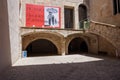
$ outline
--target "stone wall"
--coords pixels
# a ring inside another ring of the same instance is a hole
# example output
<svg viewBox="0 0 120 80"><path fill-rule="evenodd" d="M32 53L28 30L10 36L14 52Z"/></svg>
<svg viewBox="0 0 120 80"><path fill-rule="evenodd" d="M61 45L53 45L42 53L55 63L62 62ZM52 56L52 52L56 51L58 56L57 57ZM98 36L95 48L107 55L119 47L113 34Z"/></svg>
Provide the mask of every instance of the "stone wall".
<svg viewBox="0 0 120 80"><path fill-rule="evenodd" d="M22 7L21 5L22 8L21 9L22 13L21 11L20 24L20 26L24 26L25 28L26 24L25 26L26 20L26 4L34 4L39 5L50 6L54 6L62 8L61 9L61 14L60 12L61 16L61 28L64 29L64 7L68 6L69 7L73 7L74 9L74 29L79 29L79 23L78 19L79 21L78 16L78 8L80 4L85 4L83 3L88 4L82 1L84 0L21 0Z"/></svg>
<svg viewBox="0 0 120 80"><path fill-rule="evenodd" d="M120 35L119 37L120 32L120 28L113 25L103 23L97 22L91 22L90 28L89 28L88 32L91 33L98 35L100 38L98 39L99 41L99 50L101 50L106 51L106 49L109 54L110 52L110 56L112 54L113 55L117 55L115 56L120 55Z"/></svg>
<svg viewBox="0 0 120 80"><path fill-rule="evenodd" d="M9 29L10 33L9 31L10 39L11 56L12 64L16 62L19 58L21 52L20 45L20 34L19 23L18 25L19 21L19 0L9 0L7 1L8 5L8 15L9 19L8 17L9 25Z"/></svg>
<svg viewBox="0 0 120 80"><path fill-rule="evenodd" d="M109 42L104 38L103 38L99 36L99 38L98 36L99 40L98 43L99 41L98 45L98 49L99 47L98 52L100 54L106 54L112 56L116 56L116 48Z"/></svg>
<svg viewBox="0 0 120 80"><path fill-rule="evenodd" d="M76 37L81 37L86 41L88 46L89 46L89 52L92 53L96 53L96 55L99 51L102 52L108 52L109 55L113 55L114 56L120 53L120 48L119 50L120 44L120 38L119 36L120 32L120 28L117 26L120 26L119 20L120 22L120 16L119 14L115 15L113 15L113 10L112 1L108 0L104 1L104 0L99 1L93 0L58 0L22 0L22 17L20 19L20 26L25 27L25 17L26 19L25 12L26 14L25 6L28 2L28 4L32 4L48 6L56 6L61 8L61 28L64 29L64 7L74 7L74 25L74 29L79 29L78 8L80 4L85 4L87 8L88 12L88 17L90 17L91 22L90 27L87 32L86 30L85 33L81 33L80 31L71 32L73 31L52 30L44 29L36 29L35 32L41 33L42 31L49 32L57 32L61 34L59 35L63 35L63 38L61 38L62 42L60 40L60 43L61 45L57 47L61 47L62 46L64 48L58 48L63 51L61 52L64 53L68 54L68 50L67 49L70 42L70 41ZM21 31L21 35L23 36L28 34L26 33L30 33L33 34L34 32L34 28L32 29L22 29ZM54 43L54 40L56 45L57 43L54 38L53 41ZM47 36L43 38L49 38L49 36ZM26 37L25 39L27 39ZM104 43L104 47L103 45ZM56 35L57 37L57 34Z"/></svg>
<svg viewBox="0 0 120 80"><path fill-rule="evenodd" d="M90 19L94 21L105 23L111 24L115 25L120 26L120 14L114 15L113 12L113 0L90 0Z"/></svg>
<svg viewBox="0 0 120 80"><path fill-rule="evenodd" d="M33 41L37 40L38 39L45 39L51 41L56 46L58 50L58 54L65 55L65 54L69 54L68 51L68 47L71 41L76 38L81 38L87 43L88 47L88 52L91 53L97 54L98 52L98 39L96 35L88 34L84 34L79 32L81 31L76 32L78 31L72 31L72 30L67 33L67 30L58 30L60 31L55 30L47 31L43 29L27 29L25 28L24 30L24 28L20 31L22 31L22 47L23 49L21 50L25 50L28 45ZM63 34L60 33L65 33ZM72 34L69 34L70 33Z"/></svg>
<svg viewBox="0 0 120 80"><path fill-rule="evenodd" d="M91 33L93 33L99 36L98 38L99 42L99 46L98 46L100 51L105 51L109 53L110 55L113 54L111 55L116 55L116 56L120 55L120 30L119 25L120 27L120 14L114 15L113 8L113 0L99 0L101 1L95 0L91 0L90 3L90 17L91 23L89 31Z"/></svg>
<svg viewBox="0 0 120 80"><path fill-rule="evenodd" d="M2 0L0 3L0 29L1 27L0 32L0 72L6 68L7 67L11 65L11 59L10 50L11 52L10 47L10 39L9 30L8 15L7 0Z"/></svg>

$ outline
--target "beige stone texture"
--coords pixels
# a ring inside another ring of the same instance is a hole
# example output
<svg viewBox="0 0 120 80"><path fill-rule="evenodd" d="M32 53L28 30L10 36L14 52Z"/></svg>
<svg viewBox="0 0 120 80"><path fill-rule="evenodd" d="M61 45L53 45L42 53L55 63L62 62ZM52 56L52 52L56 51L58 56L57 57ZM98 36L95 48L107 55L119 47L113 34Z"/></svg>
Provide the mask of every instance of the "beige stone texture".
<svg viewBox="0 0 120 80"><path fill-rule="evenodd" d="M25 23L26 25L25 21L26 23L26 4L34 4L38 5L51 6L60 7L61 9L61 14L60 12L61 16L61 28L64 29L64 8L65 6L69 7L73 7L74 9L74 29L79 29L78 13L78 8L80 4L84 4L83 0L73 0L75 1L71 0L53 0L55 1L51 0L23 0L21 1L22 7L22 9L20 21L20 26L23 26L21 27L26 26Z"/></svg>
<svg viewBox="0 0 120 80"><path fill-rule="evenodd" d="M20 37L21 39L20 34L20 28L18 22L19 24L19 1L15 0L17 1L11 0L9 0L7 1L8 5L8 17L9 25L9 29L10 33L9 31L10 39L10 46L11 50L10 48L11 52L11 59L13 65L18 59L19 59L21 51L20 46Z"/></svg>
<svg viewBox="0 0 120 80"><path fill-rule="evenodd" d="M114 15L113 12L113 0L90 0L90 16L91 20L99 22L107 23L110 24L120 26L120 21L119 23L120 19L120 14Z"/></svg>
<svg viewBox="0 0 120 80"><path fill-rule="evenodd" d="M4 70L6 68L10 66L18 60L19 56L21 50L18 48L20 48L19 44L21 43L19 42L20 40L19 28L21 27L18 26L19 18L19 1L17 0L2 0L0 3L0 27L1 25L0 34L0 72Z"/></svg>
<svg viewBox="0 0 120 80"><path fill-rule="evenodd" d="M95 22L91 22L91 24L88 32L91 33L98 35L100 37L102 37L98 39L100 44L99 47L100 47L106 51L107 50L110 54L111 56L111 54L116 55L120 54L119 52L120 48L120 35L119 37L120 32L120 28L113 25L106 24Z"/></svg>

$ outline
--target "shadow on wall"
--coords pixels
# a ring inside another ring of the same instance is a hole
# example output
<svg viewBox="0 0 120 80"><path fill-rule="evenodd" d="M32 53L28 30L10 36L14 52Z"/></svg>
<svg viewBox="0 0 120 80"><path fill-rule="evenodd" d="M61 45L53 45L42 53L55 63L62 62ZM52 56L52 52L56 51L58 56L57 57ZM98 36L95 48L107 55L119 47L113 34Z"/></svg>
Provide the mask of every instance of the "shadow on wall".
<svg viewBox="0 0 120 80"><path fill-rule="evenodd" d="M11 50L10 45L10 39L9 28L8 11L7 0L2 0L0 3L0 27L1 25L0 34L0 72L6 68L7 67L11 65L11 53L10 55L11 51L10 48Z"/></svg>

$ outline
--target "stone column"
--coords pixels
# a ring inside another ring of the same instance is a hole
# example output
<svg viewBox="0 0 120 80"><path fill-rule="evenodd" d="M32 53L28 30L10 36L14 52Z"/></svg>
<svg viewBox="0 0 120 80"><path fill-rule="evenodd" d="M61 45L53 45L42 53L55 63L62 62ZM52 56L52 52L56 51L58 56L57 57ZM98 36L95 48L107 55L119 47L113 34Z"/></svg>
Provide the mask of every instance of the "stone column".
<svg viewBox="0 0 120 80"><path fill-rule="evenodd" d="M62 51L61 55L64 56L66 54L65 50L66 52L65 48L66 50L65 45L65 41L66 43L65 37L63 40L62 38L61 45L62 45L61 48L61 53Z"/></svg>

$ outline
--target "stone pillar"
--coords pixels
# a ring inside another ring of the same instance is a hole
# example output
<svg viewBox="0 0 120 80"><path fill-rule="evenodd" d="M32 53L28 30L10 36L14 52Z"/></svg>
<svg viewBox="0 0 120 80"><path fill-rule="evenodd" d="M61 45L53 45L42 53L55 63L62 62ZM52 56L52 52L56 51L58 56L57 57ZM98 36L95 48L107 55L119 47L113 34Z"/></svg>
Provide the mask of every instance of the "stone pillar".
<svg viewBox="0 0 120 80"><path fill-rule="evenodd" d="M61 53L62 51L61 55L64 56L66 53L65 42L67 41L64 39L62 39L61 44L62 45L61 48Z"/></svg>
<svg viewBox="0 0 120 80"><path fill-rule="evenodd" d="M7 0L8 11L8 15L9 19L8 17L9 25L9 29L10 33L9 31L10 36L10 40L11 46L10 44L11 50L11 56L12 64L13 64L20 58L19 54L21 54L20 47L19 49L20 45L19 42L20 44L20 34L19 36L20 32L19 28L20 30L20 28L18 24L19 24L19 0Z"/></svg>
<svg viewBox="0 0 120 80"><path fill-rule="evenodd" d="M74 24L75 28L73 29L79 29L79 19L78 10L78 6L76 7L75 8L74 12L75 10L74 14L75 12L74 16L75 20L74 18L75 21L74 22L75 26Z"/></svg>

